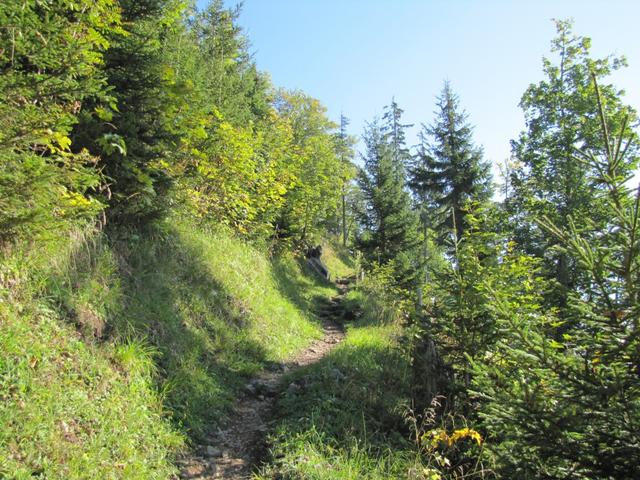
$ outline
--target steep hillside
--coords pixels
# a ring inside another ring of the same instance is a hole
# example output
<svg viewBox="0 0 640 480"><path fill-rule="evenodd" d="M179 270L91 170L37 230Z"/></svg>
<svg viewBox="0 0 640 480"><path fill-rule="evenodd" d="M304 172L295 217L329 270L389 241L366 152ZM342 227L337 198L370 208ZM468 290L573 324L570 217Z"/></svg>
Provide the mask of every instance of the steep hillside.
<svg viewBox="0 0 640 480"><path fill-rule="evenodd" d="M311 312L316 301L333 295L336 289L309 275L291 254L270 259L263 248L251 245L222 230L206 232L173 218L146 232L76 233L51 244L51 250L35 250L23 257L10 256L3 266L0 295L0 434L0 478L120 478L133 479L166 478L176 471L172 460L185 443L197 441L219 425L242 385L267 364L287 359L321 335L319 321Z"/></svg>

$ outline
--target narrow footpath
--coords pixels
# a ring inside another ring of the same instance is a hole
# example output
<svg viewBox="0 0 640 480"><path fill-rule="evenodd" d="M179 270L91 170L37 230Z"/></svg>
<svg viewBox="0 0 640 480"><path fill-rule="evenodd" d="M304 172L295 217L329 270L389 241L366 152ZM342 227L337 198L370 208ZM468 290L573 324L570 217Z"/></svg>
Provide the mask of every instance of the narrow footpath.
<svg viewBox="0 0 640 480"><path fill-rule="evenodd" d="M343 296L347 286L339 284L341 294L329 300L321 308L317 314L322 318L324 335L322 339L313 342L309 347L287 363L275 364L264 370L247 384L243 395L239 398L229 421L216 435L211 437L207 445L200 445L189 455L178 462L180 469L180 479L189 480L211 480L215 479L236 480L250 479L253 466L266 454L266 436L272 425L272 411L279 394L288 388L296 389L297 384L283 385L283 378L286 374L302 367L317 363L345 338L342 326L337 321Z"/></svg>

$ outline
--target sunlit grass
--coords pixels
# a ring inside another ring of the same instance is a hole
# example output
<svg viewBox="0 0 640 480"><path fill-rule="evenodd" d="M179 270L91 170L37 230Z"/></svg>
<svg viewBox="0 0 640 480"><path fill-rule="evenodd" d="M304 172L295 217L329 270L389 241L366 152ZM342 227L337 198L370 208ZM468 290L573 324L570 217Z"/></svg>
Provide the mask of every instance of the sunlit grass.
<svg viewBox="0 0 640 480"><path fill-rule="evenodd" d="M346 339L320 362L293 374L289 380L302 388L288 391L279 403L278 410L280 421L271 437L272 453L271 461L262 468L257 479L373 479L406 478L412 469L419 468L420 461L408 441L409 435L403 420L409 388L409 362L397 345L398 326L394 325L376 325L369 321L348 327Z"/></svg>
<svg viewBox="0 0 640 480"><path fill-rule="evenodd" d="M183 441L183 437L169 424L160 396L155 388L149 371L153 361L152 355L144 346L132 344L110 345L90 345L81 340L73 329L54 312L35 302L17 309L13 306L1 309L0 353L0 478L17 479L40 477L51 479L88 478L88 472L94 472L95 478L121 478L134 479L165 478L174 470L169 459Z"/></svg>
<svg viewBox="0 0 640 480"><path fill-rule="evenodd" d="M329 270L332 279L341 279L350 277L355 274L355 267L353 259L348 249L341 244L340 245L339 239L333 238L329 238L322 242L322 260Z"/></svg>
<svg viewBox="0 0 640 480"><path fill-rule="evenodd" d="M0 286L0 478L15 479L37 478L58 479L100 478L127 479L169 478L175 471L174 457L185 442L197 442L220 425L246 381L268 362L286 360L321 335L320 323L308 307L335 294L335 287L305 272L304 263L290 256L269 258L262 249L221 230L209 232L174 218L146 231L112 231L108 235L90 230L74 232L23 256L5 259Z"/></svg>

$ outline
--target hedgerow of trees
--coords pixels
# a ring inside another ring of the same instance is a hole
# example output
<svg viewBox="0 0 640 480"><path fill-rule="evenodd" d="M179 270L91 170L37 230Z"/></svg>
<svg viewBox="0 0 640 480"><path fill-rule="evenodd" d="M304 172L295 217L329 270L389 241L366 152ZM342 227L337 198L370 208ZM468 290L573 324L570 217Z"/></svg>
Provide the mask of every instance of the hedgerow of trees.
<svg viewBox="0 0 640 480"><path fill-rule="evenodd" d="M59 227L103 216L108 225L140 226L160 218L176 208L201 220L230 225L241 234L261 237L275 235L300 243L315 235L326 223L337 222L339 193L353 175L348 145L319 102L301 92L278 90L254 65L247 41L236 22L239 9L228 9L218 0L202 11L173 0L131 1L121 0L24 2L15 0L0 5L0 57L1 79L0 124L1 241L8 245L35 238Z"/></svg>

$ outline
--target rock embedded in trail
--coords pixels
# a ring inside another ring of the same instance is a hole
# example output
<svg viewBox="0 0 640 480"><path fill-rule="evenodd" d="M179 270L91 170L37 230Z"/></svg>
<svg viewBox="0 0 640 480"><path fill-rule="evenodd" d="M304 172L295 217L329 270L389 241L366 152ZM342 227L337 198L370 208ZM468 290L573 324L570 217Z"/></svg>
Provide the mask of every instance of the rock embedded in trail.
<svg viewBox="0 0 640 480"><path fill-rule="evenodd" d="M197 461L195 458L194 461L181 469L180 473L180 477L184 479L189 479L206 478L207 473L211 473L215 474L215 466L210 465L202 461Z"/></svg>
<svg viewBox="0 0 640 480"><path fill-rule="evenodd" d="M221 450L210 445L206 447L206 453L208 457L220 457L222 456L222 452Z"/></svg>
<svg viewBox="0 0 640 480"><path fill-rule="evenodd" d="M291 383L290 383L287 389L287 393L292 394L293 394L301 390L301 386L294 382L293 382Z"/></svg>
<svg viewBox="0 0 640 480"><path fill-rule="evenodd" d="M274 396L277 392L277 385L273 382L269 382L264 380L258 379L254 379L245 386L245 393L255 397L264 397L269 397Z"/></svg>
<svg viewBox="0 0 640 480"><path fill-rule="evenodd" d="M251 382L245 386L245 393L249 394L250 395L255 395L256 393L255 385Z"/></svg>

